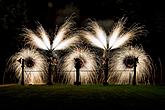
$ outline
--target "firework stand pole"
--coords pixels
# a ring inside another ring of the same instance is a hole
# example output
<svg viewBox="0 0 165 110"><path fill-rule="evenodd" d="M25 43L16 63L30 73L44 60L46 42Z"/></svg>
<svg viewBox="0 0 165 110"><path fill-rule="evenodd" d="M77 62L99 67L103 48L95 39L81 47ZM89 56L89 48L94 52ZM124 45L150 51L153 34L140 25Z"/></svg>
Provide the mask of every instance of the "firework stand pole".
<svg viewBox="0 0 165 110"><path fill-rule="evenodd" d="M21 85L24 85L24 64L25 60L23 58L21 64L22 62L22 67L21 65L22 69L22 76Z"/></svg>
<svg viewBox="0 0 165 110"><path fill-rule="evenodd" d="M138 60L138 58L134 58L134 70L133 81L133 85L136 85L136 68Z"/></svg>
<svg viewBox="0 0 165 110"><path fill-rule="evenodd" d="M108 73L109 69L108 64L109 59L108 56L108 50L109 49L105 50L105 51L104 55L105 53L103 66L104 72L104 76L103 85L108 85L108 81L107 83L108 77Z"/></svg>
<svg viewBox="0 0 165 110"><path fill-rule="evenodd" d="M49 62L48 71L48 80L47 85L53 85L52 76L52 63L51 65L52 61L52 58L50 57L48 61Z"/></svg>
<svg viewBox="0 0 165 110"><path fill-rule="evenodd" d="M78 85L77 86L81 84L80 80L79 82L80 76L80 67L81 69L80 59L79 58L75 58L75 62L76 74L76 82L75 80L74 85Z"/></svg>

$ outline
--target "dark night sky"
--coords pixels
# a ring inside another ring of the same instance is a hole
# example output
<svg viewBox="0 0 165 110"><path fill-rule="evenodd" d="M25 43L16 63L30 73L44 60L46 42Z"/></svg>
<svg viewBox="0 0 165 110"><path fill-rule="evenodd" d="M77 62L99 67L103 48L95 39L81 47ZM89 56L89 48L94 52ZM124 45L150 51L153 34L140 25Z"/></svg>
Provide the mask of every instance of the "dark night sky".
<svg viewBox="0 0 165 110"><path fill-rule="evenodd" d="M31 28L35 28L35 21L39 21L48 32L55 29L56 25L60 26L60 25L64 23L64 19L70 15L74 12L76 12L79 20L77 24L81 25L86 19L90 18L95 19L99 21L101 20L103 21L112 20L116 21L124 15L124 16L128 17L128 24L137 23L144 25L148 31L147 37L144 37L144 39L139 39L139 43L143 44L145 50L154 58L160 57L164 64L164 59L163 47L165 46L163 33L165 32L165 20L164 5L163 1L155 0L156 1L144 0L7 0L0 0L0 33L1 38L0 43L0 78L2 79L6 63L8 58L21 48L22 48L23 44L19 35L23 26L26 26Z"/></svg>

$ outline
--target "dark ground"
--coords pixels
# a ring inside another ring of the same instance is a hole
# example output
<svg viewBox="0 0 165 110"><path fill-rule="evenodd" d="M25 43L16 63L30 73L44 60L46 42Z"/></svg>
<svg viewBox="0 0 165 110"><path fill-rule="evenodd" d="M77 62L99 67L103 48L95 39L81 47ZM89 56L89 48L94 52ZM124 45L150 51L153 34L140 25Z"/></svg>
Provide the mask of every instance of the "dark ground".
<svg viewBox="0 0 165 110"><path fill-rule="evenodd" d="M81 86L69 85L56 84L51 86L45 85L24 85L26 86L17 85L1 86L0 89L0 106L4 109L43 109L77 109L107 109L114 110L118 109L135 110L148 109L146 110L155 109L162 109L164 108L165 100L165 87L163 86L158 86L140 85L136 86L126 85L110 85L106 86L100 85L79 85Z"/></svg>

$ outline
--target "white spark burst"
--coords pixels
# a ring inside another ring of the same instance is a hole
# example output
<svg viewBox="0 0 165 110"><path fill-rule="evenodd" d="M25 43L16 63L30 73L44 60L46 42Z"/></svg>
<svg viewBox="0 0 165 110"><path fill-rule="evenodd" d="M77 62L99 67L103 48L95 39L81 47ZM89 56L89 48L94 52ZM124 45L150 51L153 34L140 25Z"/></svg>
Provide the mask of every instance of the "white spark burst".
<svg viewBox="0 0 165 110"><path fill-rule="evenodd" d="M114 25L112 30L110 32L108 36L105 31L101 28L97 22L93 21L92 20L89 24L89 29L90 27L93 31L94 29L94 35L92 32L86 31L82 31L83 36L93 45L97 47L105 50L118 48L123 45L129 41L130 41L135 37L141 34L144 34L145 31L143 26L138 26L137 24L133 25L129 28L127 28L124 26L126 21L126 18L123 18L121 19Z"/></svg>
<svg viewBox="0 0 165 110"><path fill-rule="evenodd" d="M24 39L28 39L27 44L29 43L41 49L46 50L52 50L52 51L56 50L60 50L65 49L70 46L76 42L77 42L78 38L78 36L70 35L69 34L71 31L74 24L74 22L70 21L69 22L69 18L59 29L57 32L57 34L55 33L54 39L52 43L52 45L50 41L50 36L48 34L44 29L42 26L43 25L38 25L38 28L34 31L30 29L24 28L24 32L26 32L22 35L26 38ZM69 38L66 38L67 37Z"/></svg>
<svg viewBox="0 0 165 110"><path fill-rule="evenodd" d="M136 68L136 79L138 83L145 83L151 78L152 74L154 68L153 67L152 60L148 54L144 51L142 47L137 47L137 46L135 47L125 47L120 49L113 53L111 59L110 58L109 69L109 77L108 81L109 83L122 84L127 84L132 83L132 80L134 72L134 68L132 60L134 58L138 58L138 60ZM126 59L128 61L125 63Z"/></svg>
<svg viewBox="0 0 165 110"><path fill-rule="evenodd" d="M8 71L14 71L15 75L17 78L18 80L19 78L19 83L21 82L22 78L22 64L18 61L20 58L25 60L24 75L24 80L25 84L40 84L45 83L47 68L47 62L44 56L34 49L30 49L26 48L28 49L21 49L21 50L10 57L7 64L8 68Z"/></svg>
<svg viewBox="0 0 165 110"><path fill-rule="evenodd" d="M97 65L96 62L95 55L91 53L88 49L84 49L76 48L78 49L73 49L73 51L68 54L64 59L64 63L62 67L63 70L65 74L66 80L67 78L68 83L73 84L75 81L76 74L75 63L74 58L79 58L83 63L82 67L80 69L80 82L85 84L90 83L94 83L94 80L96 80L96 69Z"/></svg>

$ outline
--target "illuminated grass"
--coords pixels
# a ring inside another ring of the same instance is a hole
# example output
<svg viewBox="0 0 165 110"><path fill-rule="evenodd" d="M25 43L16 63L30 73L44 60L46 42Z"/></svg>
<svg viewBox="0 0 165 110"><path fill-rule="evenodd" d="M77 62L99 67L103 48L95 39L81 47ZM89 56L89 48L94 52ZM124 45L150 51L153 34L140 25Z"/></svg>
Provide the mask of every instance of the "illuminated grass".
<svg viewBox="0 0 165 110"><path fill-rule="evenodd" d="M21 105L22 107L22 105L27 108L33 107L36 108L44 108L64 109L68 109L77 107L82 109L97 108L111 108L115 109L121 108L126 109L138 109L142 108L163 107L165 103L165 86L158 86L140 85L136 86L128 85L111 85L107 86L99 85L80 85L82 86L68 85L56 84L51 86L45 85L39 85L41 86L33 85L29 86L31 85L22 86L16 85L12 86L0 87L0 97L1 101L0 102L1 106L8 108L9 107L17 107Z"/></svg>

